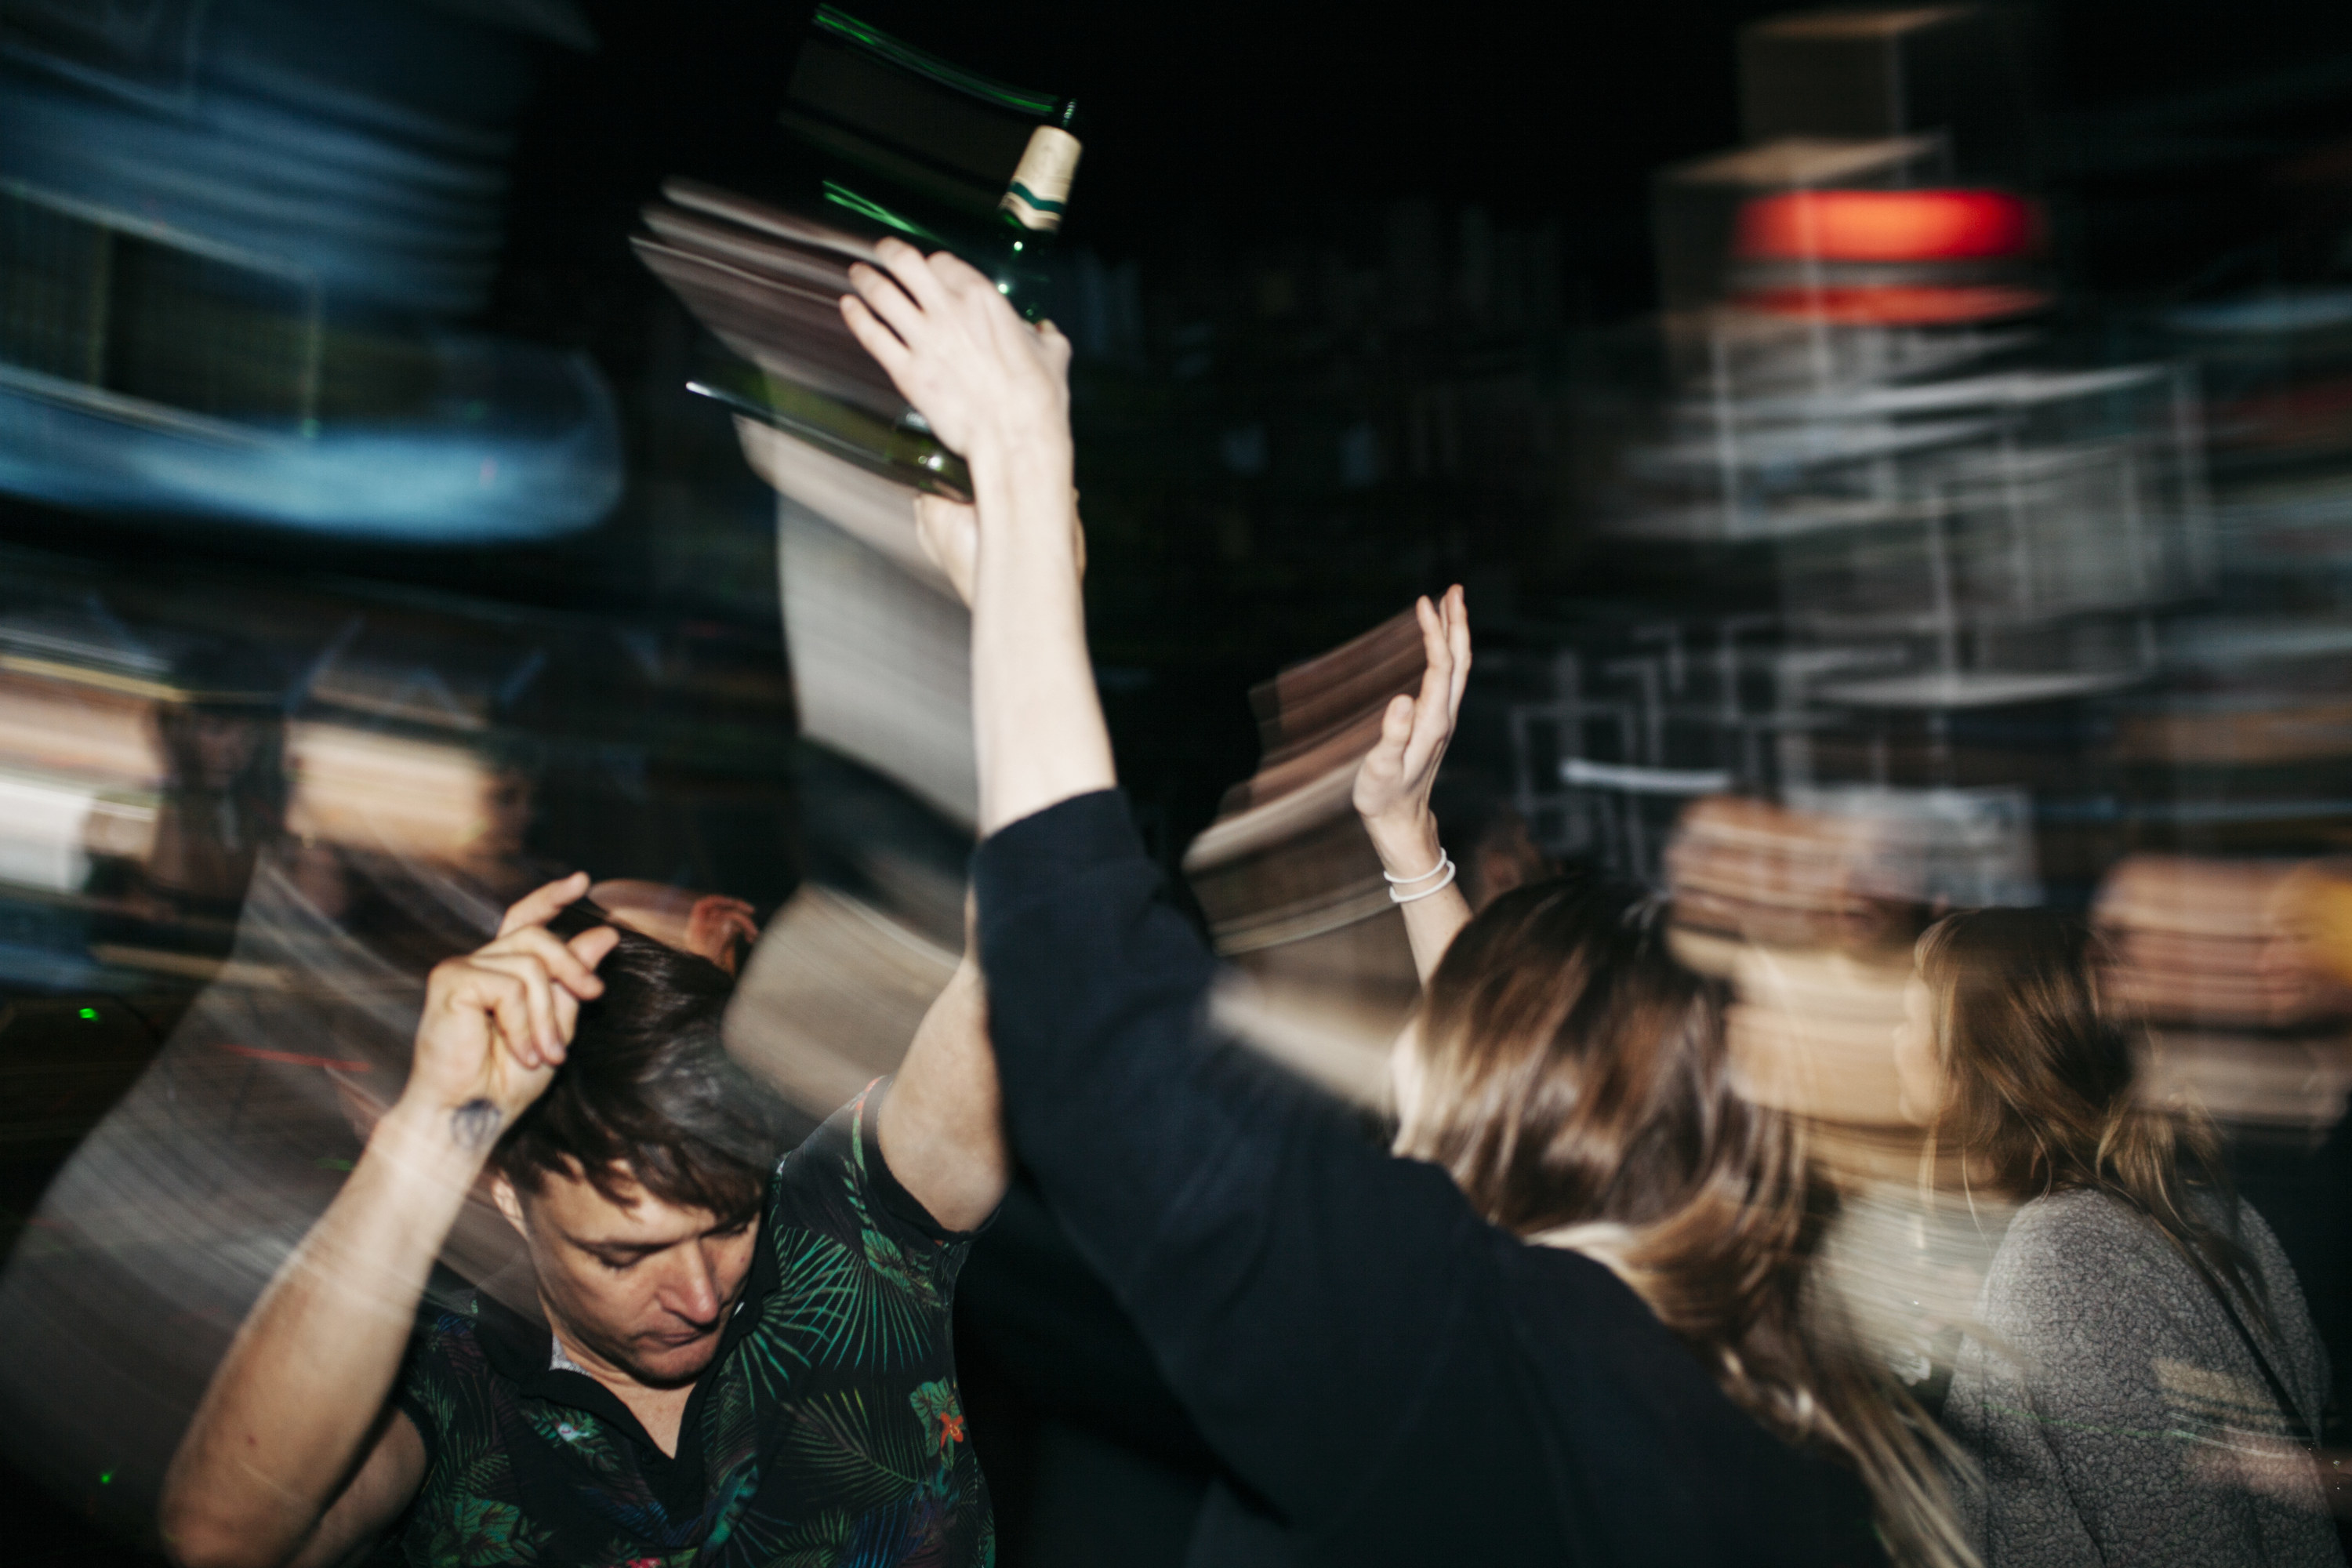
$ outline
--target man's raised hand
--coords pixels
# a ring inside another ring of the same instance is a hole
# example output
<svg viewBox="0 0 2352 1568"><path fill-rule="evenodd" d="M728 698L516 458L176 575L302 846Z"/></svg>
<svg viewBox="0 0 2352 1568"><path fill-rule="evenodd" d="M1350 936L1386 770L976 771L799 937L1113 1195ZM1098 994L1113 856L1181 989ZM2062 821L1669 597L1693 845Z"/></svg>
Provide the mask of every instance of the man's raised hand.
<svg viewBox="0 0 2352 1568"><path fill-rule="evenodd" d="M601 994L604 986L593 971L619 940L616 931L602 926L563 942L546 929L546 921L586 892L589 883L583 872L535 890L509 909L496 939L475 952L446 961L432 970L405 1098L432 1114L447 1117L451 1134L470 1151L485 1152L502 1130L545 1089L572 1041L581 1003Z"/></svg>

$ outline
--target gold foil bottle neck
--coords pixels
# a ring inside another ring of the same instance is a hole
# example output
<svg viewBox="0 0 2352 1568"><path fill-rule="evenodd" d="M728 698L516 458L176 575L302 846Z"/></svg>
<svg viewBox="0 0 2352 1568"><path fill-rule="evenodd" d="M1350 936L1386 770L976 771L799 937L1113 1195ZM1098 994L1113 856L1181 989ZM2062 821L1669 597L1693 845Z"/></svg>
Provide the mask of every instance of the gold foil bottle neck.
<svg viewBox="0 0 2352 1568"><path fill-rule="evenodd" d="M999 207L1026 229L1050 233L1059 228L1083 148L1078 139L1066 131L1052 126L1038 126L1034 132Z"/></svg>

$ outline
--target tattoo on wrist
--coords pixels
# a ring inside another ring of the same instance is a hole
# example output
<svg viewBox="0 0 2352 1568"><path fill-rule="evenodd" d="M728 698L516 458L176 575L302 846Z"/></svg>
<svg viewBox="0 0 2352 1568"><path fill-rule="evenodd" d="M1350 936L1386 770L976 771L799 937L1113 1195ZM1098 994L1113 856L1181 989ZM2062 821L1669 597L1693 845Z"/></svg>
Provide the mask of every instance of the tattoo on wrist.
<svg viewBox="0 0 2352 1568"><path fill-rule="evenodd" d="M450 1112L452 1136L460 1146L470 1152L478 1152L486 1148L496 1139L503 1120L502 1112L488 1099L477 1098L456 1108Z"/></svg>

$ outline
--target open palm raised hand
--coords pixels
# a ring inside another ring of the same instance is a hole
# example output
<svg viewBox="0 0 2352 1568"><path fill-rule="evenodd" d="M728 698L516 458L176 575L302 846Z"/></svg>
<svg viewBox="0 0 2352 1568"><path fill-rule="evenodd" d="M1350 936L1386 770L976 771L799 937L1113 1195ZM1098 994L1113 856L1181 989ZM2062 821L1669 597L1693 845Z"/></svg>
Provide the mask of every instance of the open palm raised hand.
<svg viewBox="0 0 2352 1568"><path fill-rule="evenodd" d="M1418 694L1393 697L1383 715L1380 739L1360 766L1353 786L1353 804L1387 860L1393 851L1409 859L1425 847L1424 861L1436 862L1436 833L1429 810L1430 794L1454 728L1472 658L1464 590L1456 584L1434 604L1424 596L1415 605L1427 660Z"/></svg>

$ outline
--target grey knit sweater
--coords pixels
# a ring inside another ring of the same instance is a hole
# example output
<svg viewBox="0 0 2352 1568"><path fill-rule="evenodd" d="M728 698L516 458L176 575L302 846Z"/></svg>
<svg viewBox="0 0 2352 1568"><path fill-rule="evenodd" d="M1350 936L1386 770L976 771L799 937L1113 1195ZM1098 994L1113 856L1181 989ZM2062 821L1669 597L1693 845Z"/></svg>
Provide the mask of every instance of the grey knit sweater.
<svg viewBox="0 0 2352 1568"><path fill-rule="evenodd" d="M2344 1563L2310 1464L2210 1289L2144 1215L2106 1194L2077 1191L2044 1196L2020 1209L1993 1260L1978 1309L1984 1332L1964 1343L1943 1415L1946 1426L1983 1465L1983 1490L1962 1488L1961 1516L1988 1568L2095 1565L2195 1568L2330 1568ZM2273 1367L2315 1430L2328 1384L2326 1360L2291 1267L2266 1224L2242 1204L2240 1237L2257 1264L2276 1331L2263 1342Z"/></svg>

